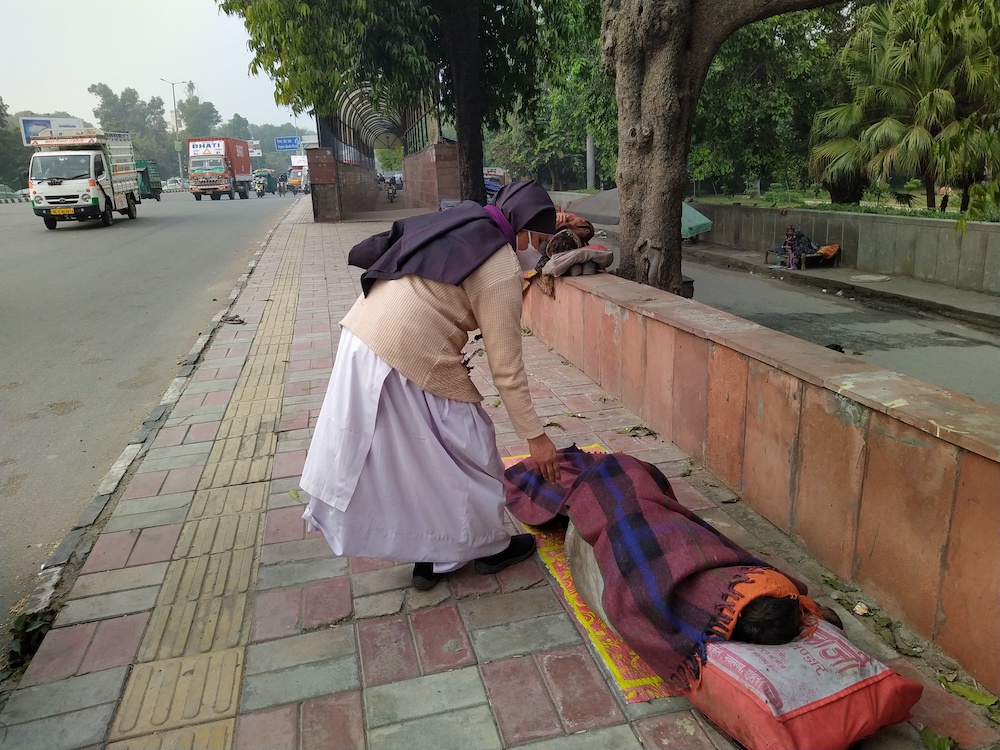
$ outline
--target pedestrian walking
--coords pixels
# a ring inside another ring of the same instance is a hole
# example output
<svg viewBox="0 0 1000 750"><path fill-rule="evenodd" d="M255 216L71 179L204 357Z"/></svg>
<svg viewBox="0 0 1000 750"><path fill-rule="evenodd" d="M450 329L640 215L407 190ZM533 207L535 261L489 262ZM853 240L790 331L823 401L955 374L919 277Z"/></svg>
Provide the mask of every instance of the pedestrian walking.
<svg viewBox="0 0 1000 750"><path fill-rule="evenodd" d="M530 533L511 536L504 530L504 468L496 444L493 423L480 404L483 397L473 383L463 353L472 331L480 330L493 381L518 436L527 442L531 456L549 482L559 479L558 455L532 405L522 358L521 308L523 275L535 262L516 249L528 231L551 235L555 227L555 209L545 189L535 181L506 185L490 207L468 200L449 210L395 221L391 230L371 237L350 250L349 263L362 268L362 295L343 320L336 360L304 468L301 485L312 497L303 517L323 534L335 554L415 563L411 583L422 591L474 559L477 572L494 573L533 554L536 545Z"/></svg>

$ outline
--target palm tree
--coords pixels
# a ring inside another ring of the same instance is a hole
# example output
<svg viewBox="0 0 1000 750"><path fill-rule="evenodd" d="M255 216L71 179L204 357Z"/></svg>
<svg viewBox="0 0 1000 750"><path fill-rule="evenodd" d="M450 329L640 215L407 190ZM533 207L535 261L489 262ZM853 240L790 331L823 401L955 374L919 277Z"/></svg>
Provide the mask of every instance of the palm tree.
<svg viewBox="0 0 1000 750"><path fill-rule="evenodd" d="M854 93L852 101L816 114L811 165L818 177L831 186L870 180L888 181L891 174L919 175L924 184L928 209L935 206L935 184L953 183L966 190L962 205L967 205L967 187L983 179L1000 164L992 155L997 150L998 106L1000 99L1000 13L995 2L977 0L895 0L889 3L864 6L858 13L856 30L838 60Z"/></svg>

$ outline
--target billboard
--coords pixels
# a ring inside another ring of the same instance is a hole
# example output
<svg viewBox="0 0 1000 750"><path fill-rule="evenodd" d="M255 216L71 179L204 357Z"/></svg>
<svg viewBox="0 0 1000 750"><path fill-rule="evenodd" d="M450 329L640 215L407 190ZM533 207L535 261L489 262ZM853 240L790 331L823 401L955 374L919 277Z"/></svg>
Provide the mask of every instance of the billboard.
<svg viewBox="0 0 1000 750"><path fill-rule="evenodd" d="M43 130L50 129L54 130L58 129L85 128L86 126L83 119L39 116L37 117L18 117L23 146L29 146L31 138L38 135Z"/></svg>
<svg viewBox="0 0 1000 750"><path fill-rule="evenodd" d="M225 155L225 149L223 140L192 140L188 142L189 156Z"/></svg>
<svg viewBox="0 0 1000 750"><path fill-rule="evenodd" d="M307 157L304 155L292 155L289 157L291 161L291 166L296 167L303 167L307 166Z"/></svg>

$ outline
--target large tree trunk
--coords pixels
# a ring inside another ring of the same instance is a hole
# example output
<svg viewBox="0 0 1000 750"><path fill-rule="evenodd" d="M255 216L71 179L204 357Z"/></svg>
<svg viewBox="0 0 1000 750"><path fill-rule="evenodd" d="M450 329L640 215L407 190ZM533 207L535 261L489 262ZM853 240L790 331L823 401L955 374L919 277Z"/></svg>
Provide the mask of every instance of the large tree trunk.
<svg viewBox="0 0 1000 750"><path fill-rule="evenodd" d="M680 294L682 290L680 227L691 131L699 96L712 59L724 40L743 25L785 12L833 4L836 0L601 0L603 66L615 77L618 112L619 155L617 173L621 223L621 253L618 272L622 277Z"/></svg>
<svg viewBox="0 0 1000 750"><path fill-rule="evenodd" d="M471 199L485 205L487 200L483 176L482 109L480 74L482 54L479 31L481 15L480 0L437 0L434 5L439 14L443 45L446 51L455 89L459 168L459 186L462 199Z"/></svg>

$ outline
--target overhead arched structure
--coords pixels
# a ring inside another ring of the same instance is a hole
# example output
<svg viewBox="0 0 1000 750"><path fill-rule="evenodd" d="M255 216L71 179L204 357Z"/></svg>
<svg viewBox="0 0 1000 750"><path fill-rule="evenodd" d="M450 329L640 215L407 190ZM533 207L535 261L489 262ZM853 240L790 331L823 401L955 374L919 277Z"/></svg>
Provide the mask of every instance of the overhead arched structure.
<svg viewBox="0 0 1000 750"><path fill-rule="evenodd" d="M402 135L404 128L399 115L390 108L377 109L371 104L370 87L366 87L343 95L339 103L339 118L358 132L368 146L375 148L395 148L403 144Z"/></svg>
<svg viewBox="0 0 1000 750"><path fill-rule="evenodd" d="M405 147L406 125L398 113L389 107L378 108L372 104L369 85L356 90L342 93L333 104L336 114L317 117L320 145L334 149L336 159L343 163L357 165L374 169L374 149Z"/></svg>

